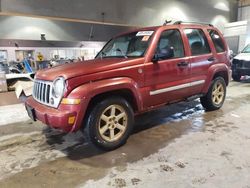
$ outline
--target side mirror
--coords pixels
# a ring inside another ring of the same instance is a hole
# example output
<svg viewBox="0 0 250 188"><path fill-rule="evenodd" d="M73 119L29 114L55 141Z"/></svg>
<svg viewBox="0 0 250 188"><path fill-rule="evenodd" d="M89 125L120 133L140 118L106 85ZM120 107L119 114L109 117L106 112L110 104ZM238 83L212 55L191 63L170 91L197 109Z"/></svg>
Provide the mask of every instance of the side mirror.
<svg viewBox="0 0 250 188"><path fill-rule="evenodd" d="M169 47L159 50L159 52L157 52L154 56L152 61L154 62L158 62L160 60L170 59L170 58L174 57L174 48L172 47Z"/></svg>

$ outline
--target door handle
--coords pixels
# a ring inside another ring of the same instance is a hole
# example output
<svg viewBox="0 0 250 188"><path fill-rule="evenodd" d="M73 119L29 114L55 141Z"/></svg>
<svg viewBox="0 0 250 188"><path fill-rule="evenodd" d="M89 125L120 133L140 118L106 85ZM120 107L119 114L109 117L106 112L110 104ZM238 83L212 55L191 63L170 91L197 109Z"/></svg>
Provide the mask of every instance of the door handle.
<svg viewBox="0 0 250 188"><path fill-rule="evenodd" d="M176 66L181 67L187 67L188 66L188 62L180 62L176 64L178 65Z"/></svg>
<svg viewBox="0 0 250 188"><path fill-rule="evenodd" d="M213 57L208 58L207 60L211 62L217 60Z"/></svg>

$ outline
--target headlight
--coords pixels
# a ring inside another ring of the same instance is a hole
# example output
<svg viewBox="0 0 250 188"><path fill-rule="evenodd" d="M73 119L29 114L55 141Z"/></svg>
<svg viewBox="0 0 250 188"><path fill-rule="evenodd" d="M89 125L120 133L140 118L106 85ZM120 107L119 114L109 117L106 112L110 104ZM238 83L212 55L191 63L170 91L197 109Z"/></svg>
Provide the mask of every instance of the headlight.
<svg viewBox="0 0 250 188"><path fill-rule="evenodd" d="M59 98L61 98L63 96L65 88L65 79L63 77L59 77L55 79L53 83L52 93L54 97Z"/></svg>

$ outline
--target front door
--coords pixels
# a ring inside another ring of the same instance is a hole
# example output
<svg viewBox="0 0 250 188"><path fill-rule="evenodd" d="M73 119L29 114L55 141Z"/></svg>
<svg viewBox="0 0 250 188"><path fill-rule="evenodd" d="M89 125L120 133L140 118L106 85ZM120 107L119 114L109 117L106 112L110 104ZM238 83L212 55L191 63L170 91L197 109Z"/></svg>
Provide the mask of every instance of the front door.
<svg viewBox="0 0 250 188"><path fill-rule="evenodd" d="M147 89L146 96L149 100L145 100L144 106L147 107L159 105L173 101L178 100L185 98L188 94L189 83L190 71L190 65L189 58L186 57L181 32L177 29L170 29L162 32L159 40L157 45L156 54L159 54L172 48L173 52L172 56L166 59L160 59L156 62L150 62L146 63L145 68L145 85Z"/></svg>

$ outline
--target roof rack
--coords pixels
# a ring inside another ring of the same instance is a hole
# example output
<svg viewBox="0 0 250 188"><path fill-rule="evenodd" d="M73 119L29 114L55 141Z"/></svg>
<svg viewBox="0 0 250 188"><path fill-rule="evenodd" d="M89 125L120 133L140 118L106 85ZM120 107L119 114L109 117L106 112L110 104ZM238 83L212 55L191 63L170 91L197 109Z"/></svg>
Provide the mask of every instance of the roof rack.
<svg viewBox="0 0 250 188"><path fill-rule="evenodd" d="M213 27L213 25L209 23L201 22L194 22L190 21L186 22L182 21L177 21L173 24L175 25L184 24L193 24L206 25Z"/></svg>
<svg viewBox="0 0 250 188"><path fill-rule="evenodd" d="M162 25L165 26L173 21L171 20L165 20L164 24Z"/></svg>

